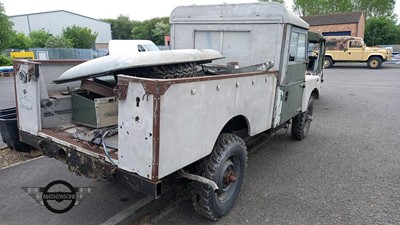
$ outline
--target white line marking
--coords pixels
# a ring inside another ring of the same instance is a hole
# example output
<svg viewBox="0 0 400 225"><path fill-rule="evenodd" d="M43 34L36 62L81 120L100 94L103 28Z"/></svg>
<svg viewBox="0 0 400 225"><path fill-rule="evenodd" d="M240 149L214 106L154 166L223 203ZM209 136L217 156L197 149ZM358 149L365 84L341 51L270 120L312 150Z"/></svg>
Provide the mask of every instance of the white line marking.
<svg viewBox="0 0 400 225"><path fill-rule="evenodd" d="M19 162L2 168L0 170L3 170L17 166L21 164L36 160L43 157L44 156L41 156L34 158L24 161Z"/></svg>

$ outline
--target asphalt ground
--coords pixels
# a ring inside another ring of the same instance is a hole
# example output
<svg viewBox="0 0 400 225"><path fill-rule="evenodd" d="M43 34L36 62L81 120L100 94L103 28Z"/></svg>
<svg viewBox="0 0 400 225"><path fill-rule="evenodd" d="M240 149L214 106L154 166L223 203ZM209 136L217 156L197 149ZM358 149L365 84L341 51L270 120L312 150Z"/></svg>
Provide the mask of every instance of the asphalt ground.
<svg viewBox="0 0 400 225"><path fill-rule="evenodd" d="M192 208L189 199L177 201L143 221L142 224L400 224L400 142L399 138L400 122L398 113L400 109L400 65L385 65L379 70L368 70L365 64L336 64L332 68L325 70L325 80L320 99L314 104L314 119L308 138L302 142L291 140L289 131L286 136L276 136L249 155L249 165L244 186L237 203L230 213L217 222L210 222L197 215ZM76 176L67 170L67 166L53 159L44 157L13 167L0 170L0 224L98 224L108 220L115 215L138 201L143 200L144 196L118 184L105 181L96 182L92 180ZM67 213L59 215L50 212L44 207L39 205L19 187L42 187L57 179L66 180L76 187L94 187L95 191L80 204Z"/></svg>
<svg viewBox="0 0 400 225"><path fill-rule="evenodd" d="M286 224L294 224L325 224L329 225L340 224L400 224L400 76L400 65L384 65L380 70L370 70L363 64L336 64L331 68L325 70L325 79L320 98L314 105L314 116L309 135L304 141L295 141L291 139L290 132L284 136L276 136L262 146L254 153L249 155L247 175L241 194L235 206L229 214L216 222L207 221L196 214L188 200L167 208L157 215L143 222L143 224Z"/></svg>
<svg viewBox="0 0 400 225"><path fill-rule="evenodd" d="M116 183L105 181L96 181L70 173L66 165L56 160L45 157L40 158L12 167L0 170L0 225L10 225L31 224L46 225L63 224L67 225L80 224L99 224L107 220L119 212L127 208L145 197L144 195ZM44 187L51 182L57 180L63 180L68 182L75 187L90 187L94 188L93 192L82 201L79 205L75 206L69 211L63 214L56 214L51 212L44 207L35 202L21 187Z"/></svg>
<svg viewBox="0 0 400 225"><path fill-rule="evenodd" d="M99 224L109 219L118 213L128 208L146 197L146 196L119 184L106 181L96 181L83 177L77 176L69 171L67 166L57 160L45 157L41 157L18 165L0 170L0 225L38 224L43 225L66 224L64 225L83 224ZM51 182L57 180L63 180L68 182L75 187L91 187L95 190L79 204L64 214L54 214L34 201L21 187L44 187ZM0 109L15 107L14 77L4 77L0 79ZM0 148L6 145L0 139Z"/></svg>

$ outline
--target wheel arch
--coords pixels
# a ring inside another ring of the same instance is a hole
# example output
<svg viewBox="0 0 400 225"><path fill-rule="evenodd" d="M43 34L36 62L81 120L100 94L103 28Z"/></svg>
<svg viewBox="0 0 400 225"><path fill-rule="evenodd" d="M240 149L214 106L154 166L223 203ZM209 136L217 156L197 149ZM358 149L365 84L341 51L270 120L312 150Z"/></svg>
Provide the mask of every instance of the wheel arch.
<svg viewBox="0 0 400 225"><path fill-rule="evenodd" d="M314 99L319 99L320 94L318 88L314 88L314 89L311 94L310 97L312 97Z"/></svg>
<svg viewBox="0 0 400 225"><path fill-rule="evenodd" d="M332 55L328 53L328 54L325 53L324 57L329 58L333 61L334 61L334 59Z"/></svg>
<svg viewBox="0 0 400 225"><path fill-rule="evenodd" d="M233 117L228 121L226 122L224 126L221 130L219 134L225 133L229 133L234 134L238 136L243 139L250 135L251 127L250 123L246 116L242 115L237 115Z"/></svg>
<svg viewBox="0 0 400 225"><path fill-rule="evenodd" d="M216 136L209 140L212 144L211 148L205 148L207 149L204 153L203 151L203 156L190 165L188 165L189 167L198 164L202 160L212 154L213 148L217 142L219 137L224 133L233 134L237 136L243 140L244 139L250 136L251 127L248 118L245 116L240 114L232 117L227 121L226 122L222 128L220 128L219 132Z"/></svg>
<svg viewBox="0 0 400 225"><path fill-rule="evenodd" d="M371 59L372 57L376 57L380 58L383 62L385 60L381 54L372 54L371 56L370 54L367 60L367 61Z"/></svg>

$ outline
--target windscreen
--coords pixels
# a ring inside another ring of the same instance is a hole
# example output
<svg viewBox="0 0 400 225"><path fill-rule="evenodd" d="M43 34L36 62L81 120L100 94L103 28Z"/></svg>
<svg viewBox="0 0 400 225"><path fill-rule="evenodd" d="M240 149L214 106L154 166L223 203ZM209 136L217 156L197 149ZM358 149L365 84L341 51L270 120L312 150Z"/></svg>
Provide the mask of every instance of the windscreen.
<svg viewBox="0 0 400 225"><path fill-rule="evenodd" d="M147 51L159 51L160 50L156 45L152 44L143 44L143 45Z"/></svg>

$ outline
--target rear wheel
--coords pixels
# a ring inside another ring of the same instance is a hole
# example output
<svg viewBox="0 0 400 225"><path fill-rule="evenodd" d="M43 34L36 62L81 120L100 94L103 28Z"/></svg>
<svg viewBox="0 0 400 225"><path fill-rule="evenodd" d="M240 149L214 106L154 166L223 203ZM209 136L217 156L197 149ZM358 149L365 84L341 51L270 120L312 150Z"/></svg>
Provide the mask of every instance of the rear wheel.
<svg viewBox="0 0 400 225"><path fill-rule="evenodd" d="M291 130L292 138L296 140L302 140L306 138L313 118L313 97L310 97L308 104L307 110L294 117L292 121L292 128Z"/></svg>
<svg viewBox="0 0 400 225"><path fill-rule="evenodd" d="M200 171L203 177L207 178L215 182L218 186L219 190L215 192L213 190L209 185L199 183L193 191L192 196L193 205L196 211L201 215L211 220L217 220L229 212L236 202L243 184L247 165L247 149L243 140L237 136L232 134L221 134L218 139L211 154L200 162Z"/></svg>
<svg viewBox="0 0 400 225"><path fill-rule="evenodd" d="M378 57L375 56L370 58L369 59L367 63L369 68L372 69L377 69L381 67L382 63L382 59Z"/></svg>

